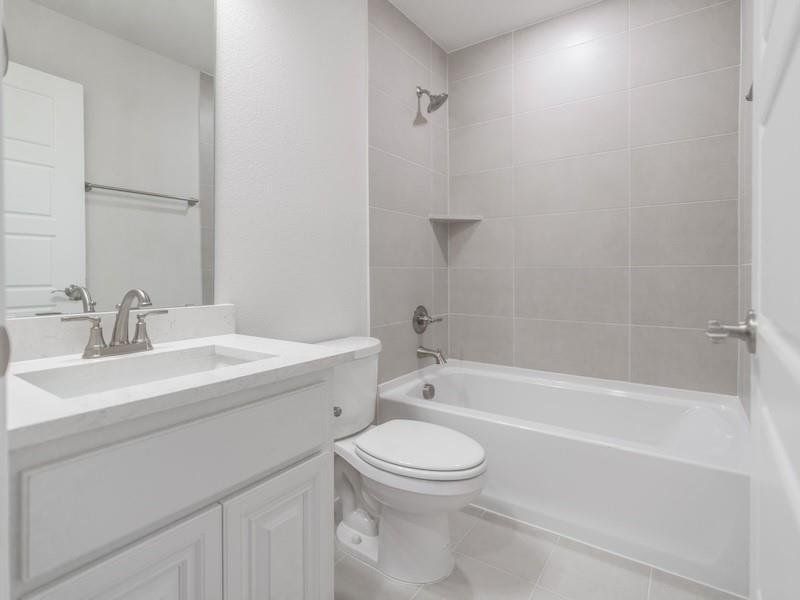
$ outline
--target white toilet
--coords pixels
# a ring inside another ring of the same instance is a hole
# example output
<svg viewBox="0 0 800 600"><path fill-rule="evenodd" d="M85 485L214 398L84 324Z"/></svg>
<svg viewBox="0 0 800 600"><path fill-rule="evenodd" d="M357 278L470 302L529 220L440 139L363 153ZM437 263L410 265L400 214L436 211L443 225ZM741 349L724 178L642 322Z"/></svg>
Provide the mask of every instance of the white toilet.
<svg viewBox="0 0 800 600"><path fill-rule="evenodd" d="M380 341L372 338L345 338L324 343L356 351L357 360L335 368L334 379L334 424L336 476L336 492L341 501L342 518L336 532L338 542L344 550L373 565L385 574L400 580L416 583L429 583L447 577L453 569L454 561L450 540L448 513L458 510L478 496L484 485L486 467L485 452L477 442L454 430L421 421L395 420L375 426L378 358L381 347Z"/></svg>

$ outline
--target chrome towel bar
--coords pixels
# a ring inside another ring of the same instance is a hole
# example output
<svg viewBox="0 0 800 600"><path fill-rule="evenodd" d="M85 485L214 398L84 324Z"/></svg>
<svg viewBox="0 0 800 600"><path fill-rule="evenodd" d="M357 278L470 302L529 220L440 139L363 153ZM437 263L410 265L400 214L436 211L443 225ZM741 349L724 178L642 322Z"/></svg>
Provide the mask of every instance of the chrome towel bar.
<svg viewBox="0 0 800 600"><path fill-rule="evenodd" d="M95 189L100 190L105 190L130 194L147 196L175 200L185 202L191 207L197 205L199 200L195 198L177 196L133 189L95 184L96 183L85 182L85 191L89 192Z"/></svg>

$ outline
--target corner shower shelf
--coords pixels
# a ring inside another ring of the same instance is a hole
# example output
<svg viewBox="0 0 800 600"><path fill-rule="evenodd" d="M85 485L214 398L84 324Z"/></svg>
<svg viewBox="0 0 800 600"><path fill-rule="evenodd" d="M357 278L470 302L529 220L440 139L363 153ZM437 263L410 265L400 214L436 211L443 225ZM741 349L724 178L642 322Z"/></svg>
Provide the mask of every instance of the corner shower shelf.
<svg viewBox="0 0 800 600"><path fill-rule="evenodd" d="M483 217L479 215L453 215L431 214L428 219L433 223L474 223L482 221Z"/></svg>

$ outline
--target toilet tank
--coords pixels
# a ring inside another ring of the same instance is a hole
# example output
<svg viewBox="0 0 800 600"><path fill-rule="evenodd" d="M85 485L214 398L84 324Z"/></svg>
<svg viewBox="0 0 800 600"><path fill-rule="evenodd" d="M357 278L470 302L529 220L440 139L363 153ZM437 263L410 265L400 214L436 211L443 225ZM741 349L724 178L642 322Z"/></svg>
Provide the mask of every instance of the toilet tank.
<svg viewBox="0 0 800 600"><path fill-rule="evenodd" d="M382 344L378 339L367 337L349 337L321 342L320 345L331 346L344 351L355 351L355 360L334 367L333 384L333 435L335 439L347 437L364 429L374 422L376 414L376 406L378 375L378 359Z"/></svg>

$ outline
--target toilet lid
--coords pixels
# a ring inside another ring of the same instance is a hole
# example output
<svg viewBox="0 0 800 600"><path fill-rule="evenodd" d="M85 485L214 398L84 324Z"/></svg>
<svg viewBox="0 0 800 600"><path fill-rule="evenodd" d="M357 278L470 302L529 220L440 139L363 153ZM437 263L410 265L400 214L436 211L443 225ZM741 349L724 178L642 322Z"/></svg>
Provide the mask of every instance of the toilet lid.
<svg viewBox="0 0 800 600"><path fill-rule="evenodd" d="M411 475L414 470L448 473L471 470L483 464L485 460L485 452L481 445L469 437L448 428L420 421L404 420L392 420L368 430L357 438L355 442L357 451L364 459L373 458L372 464L382 463L399 467Z"/></svg>

